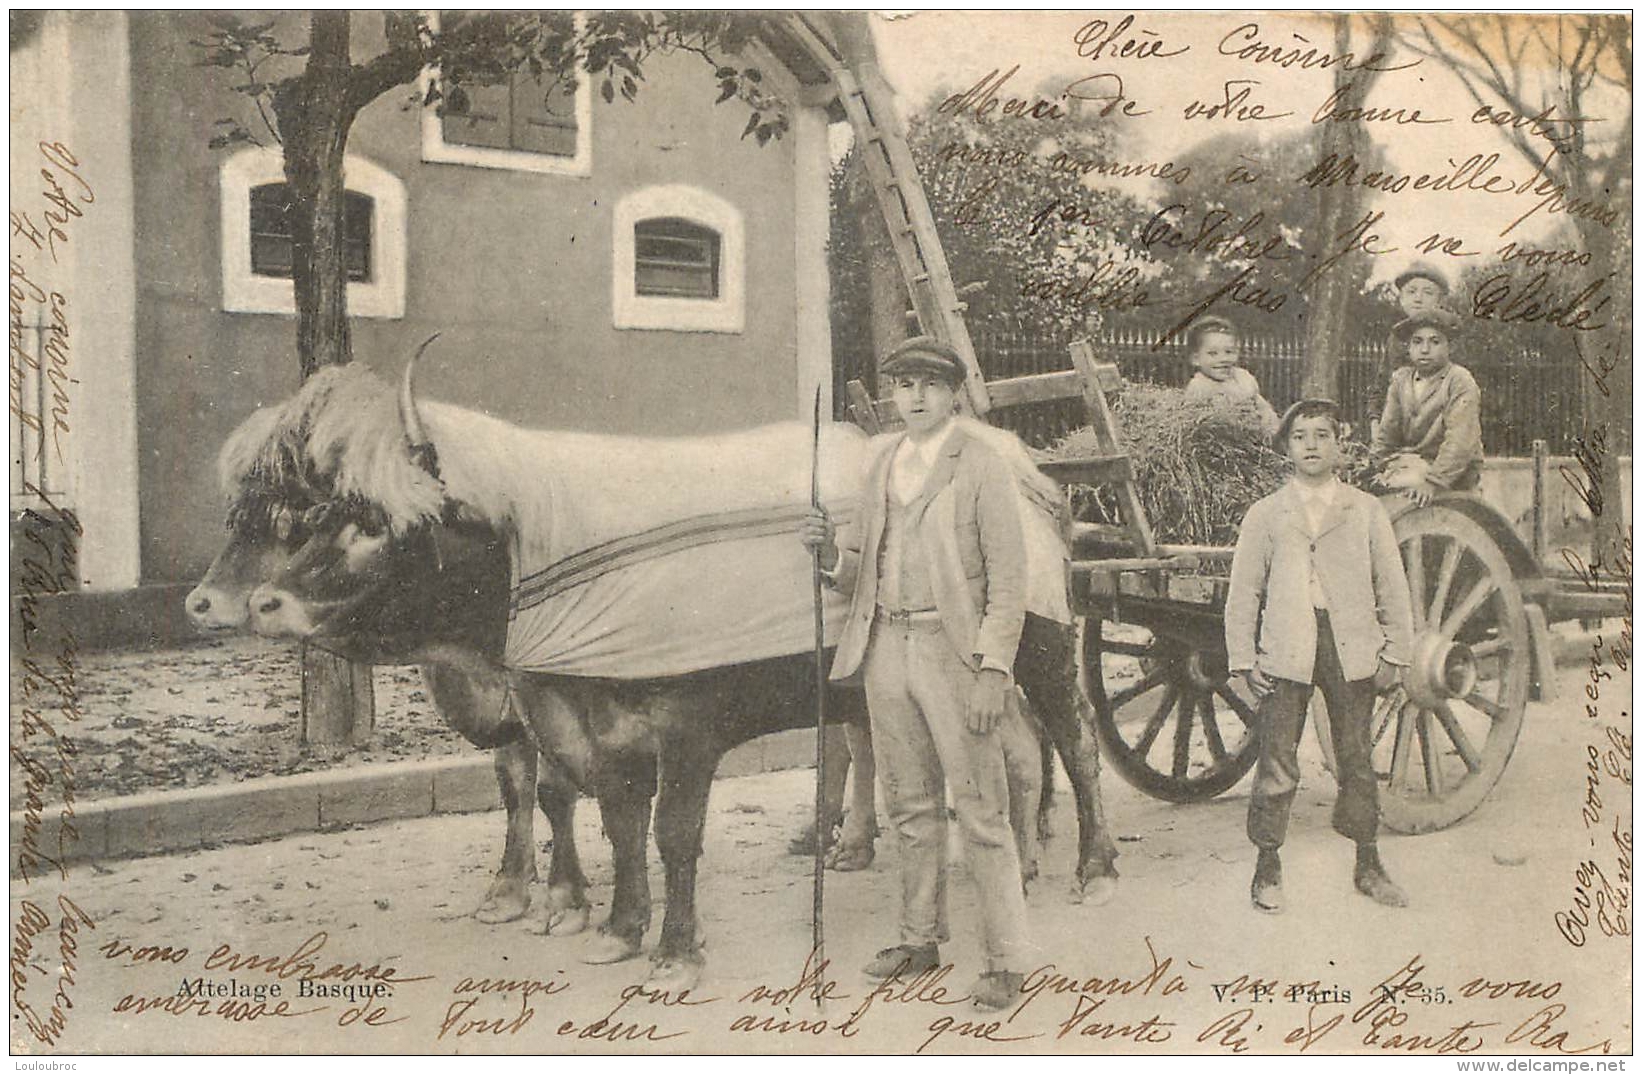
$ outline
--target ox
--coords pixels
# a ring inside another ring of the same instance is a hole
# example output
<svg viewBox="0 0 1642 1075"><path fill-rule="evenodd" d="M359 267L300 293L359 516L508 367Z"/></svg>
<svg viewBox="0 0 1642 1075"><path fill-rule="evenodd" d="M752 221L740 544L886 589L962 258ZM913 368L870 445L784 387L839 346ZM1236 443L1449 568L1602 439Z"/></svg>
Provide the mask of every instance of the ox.
<svg viewBox="0 0 1642 1075"><path fill-rule="evenodd" d="M260 633L315 640L358 659L413 662L488 638L506 618L506 598L489 607L474 595L506 592L516 568L508 558L519 539L520 503L532 499L543 469L555 465L546 433L527 431L449 405L416 406L408 367L398 405L379 381L372 392L341 393L320 374L302 392L321 396L307 446L309 464L335 496L307 519L314 533L271 582L250 596L253 625ZM608 920L585 958L599 963L637 954L651 918L644 850L654 797L657 840L666 872L666 910L651 977L673 989L694 980L701 962L693 894L708 794L718 760L728 748L760 734L808 725L813 716L814 674L809 654L797 653L642 679L526 671L513 677L521 708L542 750L599 800L605 829L614 849L615 886ZM1069 630L1040 622L1017 660L1017 676L1066 762L1078 801L1080 829L1077 887L1111 881L1114 852L1099 816L1097 755L1076 683ZM829 710L838 721L865 722L864 698L857 690L830 688Z"/></svg>
<svg viewBox="0 0 1642 1075"><path fill-rule="evenodd" d="M577 790L549 759L540 759L523 723L514 711L504 671L471 648L471 640L494 632L494 624L475 619L469 645L428 653L420 669L436 711L471 744L491 751L507 822L502 862L474 917L491 924L519 919L529 908L529 886L537 877L533 838L532 791L550 825L552 848L547 907L535 930L563 936L584 930L591 914L575 842L573 818ZM246 628L249 620L248 599L252 591L275 575L308 538L310 513L325 497L301 469L292 446L300 442L300 428L294 430L277 408L269 407L248 418L226 442L219 456L219 478L232 498L228 513L228 541L185 601L185 610L197 630L212 632Z"/></svg>

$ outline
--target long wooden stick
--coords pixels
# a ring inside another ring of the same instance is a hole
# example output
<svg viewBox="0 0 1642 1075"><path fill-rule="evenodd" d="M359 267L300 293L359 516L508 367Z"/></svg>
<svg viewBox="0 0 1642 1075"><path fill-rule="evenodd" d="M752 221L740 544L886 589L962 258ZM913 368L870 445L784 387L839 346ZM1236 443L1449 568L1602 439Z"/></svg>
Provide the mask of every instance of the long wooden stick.
<svg viewBox="0 0 1642 1075"><path fill-rule="evenodd" d="M812 588L813 594L816 726L817 732L815 743L816 779L814 810L814 850L812 905L812 949L816 968L824 965L824 858L827 833L823 829L825 773L824 727L826 707L826 671L824 653L823 585L820 548L815 546L812 550ZM819 445L821 414L821 387L818 383L815 395L812 434L811 506L815 509L821 509L819 485ZM819 1007L823 990L816 990Z"/></svg>

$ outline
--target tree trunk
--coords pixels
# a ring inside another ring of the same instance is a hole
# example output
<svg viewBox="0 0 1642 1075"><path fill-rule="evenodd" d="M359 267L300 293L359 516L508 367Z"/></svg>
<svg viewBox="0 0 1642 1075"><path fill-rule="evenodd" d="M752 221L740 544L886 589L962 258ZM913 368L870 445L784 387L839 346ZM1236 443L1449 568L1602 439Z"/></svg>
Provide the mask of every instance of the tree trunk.
<svg viewBox="0 0 1642 1075"><path fill-rule="evenodd" d="M1352 262L1364 254L1352 253L1309 284L1313 290L1308 308L1303 371L1301 397L1339 400L1338 368L1342 353L1352 285ZM1343 183L1323 186L1318 192L1317 232L1312 241L1320 261L1361 218L1364 200L1357 187ZM1336 121L1323 124L1317 158L1321 161L1334 153L1340 160L1349 155L1359 158L1367 143L1361 123ZM1353 51L1362 56L1390 50L1391 32L1389 20L1376 21L1372 43L1364 49L1352 50L1349 14L1336 14L1334 55ZM1337 92L1351 86L1351 100L1363 101L1377 77L1376 71L1349 71L1341 65L1334 70L1334 85Z"/></svg>
<svg viewBox="0 0 1642 1075"><path fill-rule="evenodd" d="M274 103L283 142L285 171L291 194L293 235L293 281L297 319L298 356L303 380L322 367L351 362L351 340L347 315L344 240L345 185L343 167L347 139L355 114L347 92L350 73L350 17L347 11L322 11L311 14L310 59L301 77L281 88ZM370 738L375 721L371 665L354 663L314 647L302 647L301 741L305 745L356 745Z"/></svg>

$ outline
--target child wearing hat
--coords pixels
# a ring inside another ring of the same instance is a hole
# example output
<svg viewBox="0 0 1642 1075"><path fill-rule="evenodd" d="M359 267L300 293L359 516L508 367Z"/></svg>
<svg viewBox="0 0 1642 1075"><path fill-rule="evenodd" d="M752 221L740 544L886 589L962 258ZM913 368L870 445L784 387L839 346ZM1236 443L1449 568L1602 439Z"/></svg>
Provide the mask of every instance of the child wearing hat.
<svg viewBox="0 0 1642 1075"><path fill-rule="evenodd" d="M1188 355L1196 371L1186 386L1185 393L1188 399L1224 402L1235 406L1251 402L1258 413L1263 434L1269 435L1276 427L1278 419L1274 409L1262 394L1258 382L1250 372L1239 365L1240 339L1236 328L1227 319L1217 316L1205 316L1192 323L1187 330Z"/></svg>
<svg viewBox="0 0 1642 1075"><path fill-rule="evenodd" d="M1371 457L1380 467L1380 483L1390 488L1401 489L1420 506L1442 491L1475 489L1479 484L1484 455L1480 421L1480 390L1470 372L1452 361L1453 342L1460 324L1456 315L1439 306L1401 320L1393 329L1393 339L1407 354L1411 363L1396 370L1388 386L1384 409L1372 440Z"/></svg>
<svg viewBox="0 0 1642 1075"><path fill-rule="evenodd" d="M953 419L966 371L956 351L938 340L922 336L902 344L883 361L880 371L907 426L903 435L889 440L870 465L857 525L841 545L825 512L813 513L800 530L835 587L853 596L830 673L835 680L861 673L866 690L878 768L900 854L902 880L899 942L879 952L865 970L872 978L911 977L939 966L945 919L943 784L950 786L971 874L978 888L987 969L970 991L976 1008L999 1010L1015 1002L1034 952L1028 938L1020 864L1011 824L1002 728L1025 613L1027 552L1017 508L1015 478L1003 458Z"/></svg>
<svg viewBox="0 0 1642 1075"><path fill-rule="evenodd" d="M1414 317L1446 304L1450 292L1446 275L1437 266L1427 261L1415 261L1395 277L1394 283L1398 304L1404 317Z"/></svg>
<svg viewBox="0 0 1642 1075"><path fill-rule="evenodd" d="M1408 898L1386 873L1377 849L1378 787L1371 761L1370 726L1376 691L1389 688L1411 658L1412 625L1408 585L1388 515L1375 497L1340 482L1334 473L1340 459L1338 407L1331 400L1305 399L1286 410L1275 439L1292 463L1295 473L1281 489L1252 505L1241 524L1233 561L1224 621L1229 667L1260 700L1257 721L1259 752L1246 829L1259 854L1250 892L1254 908L1269 914L1283 910L1280 851L1298 781L1297 748L1314 688L1322 690L1328 709L1339 791L1333 814L1333 828L1356 843L1355 888L1382 906L1405 907Z"/></svg>

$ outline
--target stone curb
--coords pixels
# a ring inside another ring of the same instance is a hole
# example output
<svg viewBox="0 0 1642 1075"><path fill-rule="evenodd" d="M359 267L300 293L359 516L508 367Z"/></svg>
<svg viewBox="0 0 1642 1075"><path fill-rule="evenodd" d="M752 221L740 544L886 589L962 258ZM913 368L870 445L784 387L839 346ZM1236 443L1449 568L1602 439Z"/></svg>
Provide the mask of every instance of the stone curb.
<svg viewBox="0 0 1642 1075"><path fill-rule="evenodd" d="M70 821L79 837L73 840L50 804L34 835L33 845L65 866L104 860L196 849L227 843L246 843L287 835L383 821L499 809L501 802L489 753L349 767L293 775L256 778L235 783L79 802ZM765 736L730 751L719 767L718 776L741 776L811 764L814 756L814 732L799 730ZM10 814L11 874L19 876L17 852L24 837L25 811ZM40 873L54 868L42 857L31 872Z"/></svg>

